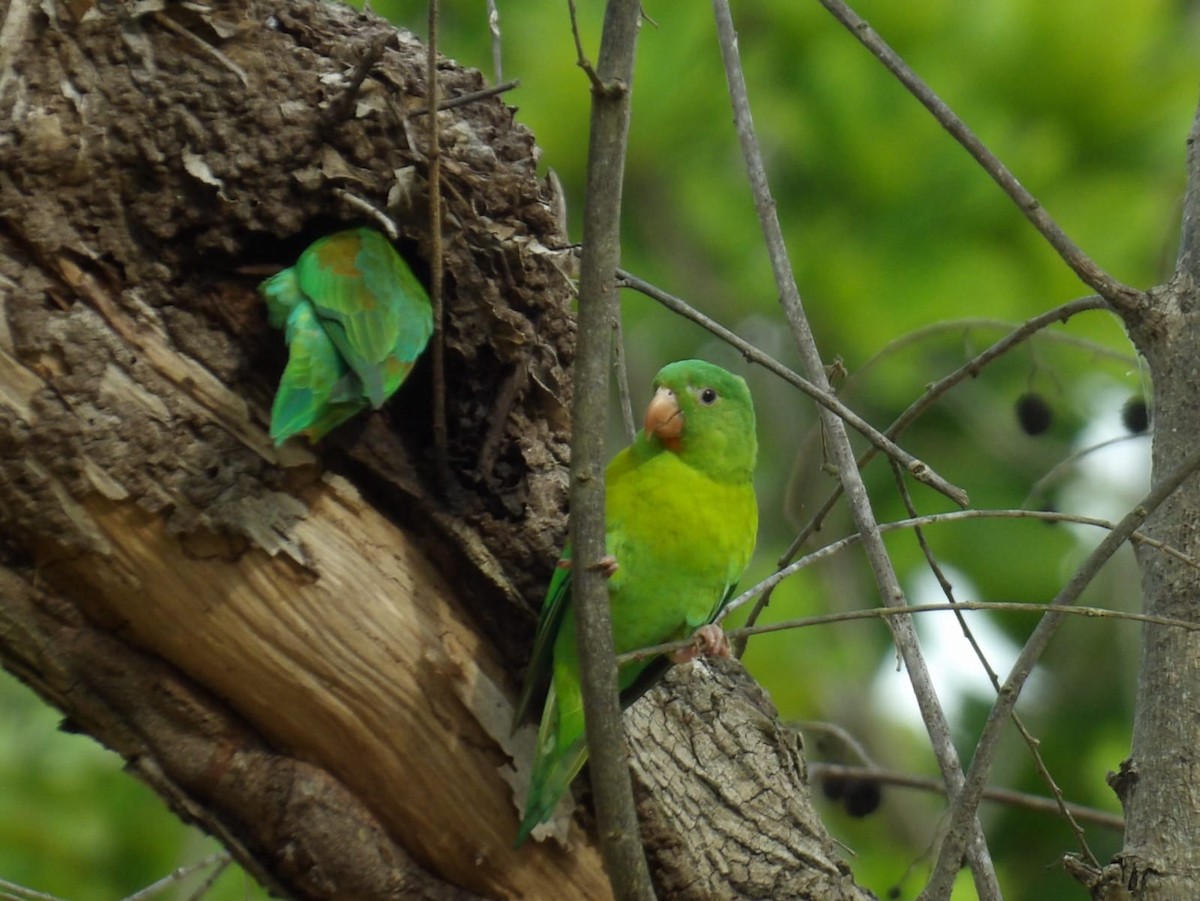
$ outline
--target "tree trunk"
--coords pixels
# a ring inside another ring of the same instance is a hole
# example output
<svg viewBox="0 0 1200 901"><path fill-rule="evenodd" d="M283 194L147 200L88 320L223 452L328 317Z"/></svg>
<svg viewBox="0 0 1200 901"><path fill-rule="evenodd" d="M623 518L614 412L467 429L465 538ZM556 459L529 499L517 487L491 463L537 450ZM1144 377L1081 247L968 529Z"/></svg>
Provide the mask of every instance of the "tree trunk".
<svg viewBox="0 0 1200 901"><path fill-rule="evenodd" d="M513 697L545 583L564 534L572 288L550 194L536 176L534 143L497 98L477 100L439 115L443 181L448 485L431 451L433 368L425 361L386 409L351 422L314 449L270 444L266 411L285 353L255 294L256 266L290 263L310 240L342 226L376 223L373 207L397 222L401 248L419 271L428 258L424 51L410 35L335 4L256 0L195 5L8 1L0 28L0 117L11 125L0 144L0 540L0 660L86 731L113 748L183 816L217 835L272 891L305 898L608 897L608 884L586 829L571 823L569 851L549 842L512 849L518 815L512 792L532 754L531 730L509 736ZM810 806L799 747L737 665L685 667L634 709L632 738L655 878L667 898L861 897ZM482 89L480 75L441 61L439 92L450 98ZM383 50L360 85L354 71L373 48Z"/></svg>
<svg viewBox="0 0 1200 901"><path fill-rule="evenodd" d="M1173 899L1196 896L1200 864L1200 633L1150 624L1145 629L1140 661L1131 756L1111 780L1126 810L1126 841L1119 857L1120 881L1138 899ZM1174 471L1196 447L1196 436L1200 434L1200 375L1195 366L1200 357L1200 305L1193 267L1196 258L1194 249L1181 257L1181 266L1170 286L1149 293L1155 312L1131 332L1146 357L1153 377L1155 426L1152 463L1155 482ZM1196 621L1200 576L1196 569L1164 554L1150 554L1139 548L1145 613ZM1200 480L1195 475L1147 521L1147 533L1193 558L1200 558L1200 531L1196 530ZM1193 150L1190 191L1192 205L1199 203L1197 158ZM1198 237L1185 228L1185 243Z"/></svg>
<svg viewBox="0 0 1200 901"><path fill-rule="evenodd" d="M1166 901L1197 896L1200 870L1200 633L1168 626L1146 625L1140 659L1131 755L1109 779L1126 812L1126 838L1120 855L1095 882L1094 897ZM1152 377L1154 425L1152 479L1156 486L1175 473L1196 450L1196 438L1200 433L1200 371L1196 370L1200 353L1200 111L1188 139L1188 186L1184 202L1181 244L1175 273L1169 284L1144 293L1123 315L1131 338L1147 363ZM1200 590L1200 571L1176 558L1138 546L1145 614L1195 621ZM1194 473L1148 520L1144 531L1195 560L1200 558L1200 532L1197 528L1197 512L1200 508L1200 476Z"/></svg>

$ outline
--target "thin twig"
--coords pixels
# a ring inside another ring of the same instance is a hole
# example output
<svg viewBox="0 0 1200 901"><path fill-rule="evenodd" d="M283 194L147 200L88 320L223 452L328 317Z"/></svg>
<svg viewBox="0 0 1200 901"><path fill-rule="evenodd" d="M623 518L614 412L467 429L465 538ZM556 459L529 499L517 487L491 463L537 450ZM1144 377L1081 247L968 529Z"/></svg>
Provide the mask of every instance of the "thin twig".
<svg viewBox="0 0 1200 901"><path fill-rule="evenodd" d="M972 331L985 329L1010 331L1022 327L1023 323L987 317L970 317L936 322L913 330L889 342L851 372L839 389L839 394L845 396L864 375L886 359L911 346L947 333L962 333L964 337ZM1098 342L1072 335L1042 331L1037 336L1041 339L1078 348L1098 357L1105 358L1128 367L1137 365L1137 358L1132 354L1114 350Z"/></svg>
<svg viewBox="0 0 1200 901"><path fill-rule="evenodd" d="M1114 308L1123 314L1134 312L1144 303L1145 294L1120 282L1099 267L1064 232L1038 201L947 105L911 69L870 26L841 0L820 0L821 4L870 52L875 56L934 117L942 127L964 147L1081 280L1111 303Z"/></svg>
<svg viewBox="0 0 1200 901"><path fill-rule="evenodd" d="M754 128L728 0L713 0L719 39L738 134L760 222L784 312L791 327L808 379L824 392L830 390L825 369L798 292ZM903 608L906 600L878 529L843 420L824 407L817 408L840 479L845 490L850 511L858 529L883 603ZM913 622L910 617L898 617L890 624L897 647L903 659L950 797L955 797L963 786L963 773L944 713L920 649ZM999 901L1000 891L981 827L975 820L971 827L972 839L967 850L981 901Z"/></svg>
<svg viewBox="0 0 1200 901"><path fill-rule="evenodd" d="M145 901L154 895L196 872L214 865L227 865L231 859L227 852L215 852L197 862L179 867L164 877L133 894L124 898L123 901Z"/></svg>
<svg viewBox="0 0 1200 901"><path fill-rule="evenodd" d="M16 901L65 901L57 896L44 893L13 883L0 879L0 889L20 894L2 894L0 898L10 898Z"/></svg>
<svg viewBox="0 0 1200 901"><path fill-rule="evenodd" d="M932 385L918 398L885 430L884 435L895 440L921 415L949 390L969 378L974 378L988 365L1006 354L1014 347L1056 322L1064 322L1078 313L1107 307L1105 300L1097 295L1090 295L1069 302L1032 318L979 354L961 365L955 370ZM806 525L800 531L788 549L780 558L779 565L785 565L820 527L840 496L842 489L838 485ZM869 448L858 458L857 465L861 469L877 455L876 448Z"/></svg>
<svg viewBox="0 0 1200 901"><path fill-rule="evenodd" d="M969 499L964 490L948 482L924 462L909 454L847 407L829 388L827 384L820 386L796 373L738 335L695 309L681 299L664 291L624 270L618 269L617 276L622 284L655 300L665 307L696 323L741 352L747 361L760 365L796 387L863 435L880 451L897 460L917 479L962 506L967 506Z"/></svg>
<svg viewBox="0 0 1200 901"><path fill-rule="evenodd" d="M904 607L877 607L822 614L728 630L725 636L731 641L778 632L810 628L841 623L873 619L892 620L914 614L967 611L1017 613L1074 616L1091 619L1110 619L1162 626L1200 632L1200 621L1079 605L1061 605L1019 601L958 601L952 603L911 604ZM693 639L682 639L642 648L619 655L618 664L623 665L695 646Z"/></svg>
<svg viewBox="0 0 1200 901"><path fill-rule="evenodd" d="M399 241L399 231L393 219L385 213L363 198L341 187L334 187L332 191L333 195L357 211L363 214L375 222L388 236L394 244Z"/></svg>
<svg viewBox="0 0 1200 901"><path fill-rule="evenodd" d="M916 518L881 524L880 531L885 533L899 529L969 519L1033 519L1048 522L1066 522L1093 526L1110 530L1116 528L1116 524L1102 519L1052 511L1039 511L1023 509L994 510L990 509L975 509L926 515ZM772 589L780 582L804 568L833 555L859 541L859 535L854 534L831 543L781 568L732 600L722 610L719 618L724 618L761 593ZM1192 567L1200 566L1199 562L1177 549L1140 532L1133 532L1131 541L1154 548Z"/></svg>
<svg viewBox="0 0 1200 901"><path fill-rule="evenodd" d="M502 62L502 48L499 12L495 0L486 0L486 6L488 13L488 28L491 40L491 46L494 82L498 85L503 81Z"/></svg>
<svg viewBox="0 0 1200 901"><path fill-rule="evenodd" d="M873 767L855 766L809 761L808 768L810 779L822 779L826 778L862 780L944 794L944 785L937 779ZM982 795L984 799L1034 811L1055 814L1061 812L1057 800L1028 793L1001 788L986 787ZM1066 802L1065 807L1075 819L1117 831L1123 831L1125 824L1122 816L1071 802Z"/></svg>
<svg viewBox="0 0 1200 901"><path fill-rule="evenodd" d="M196 889L192 893L186 901L200 901L225 871L232 863L232 859L228 854L223 859Z"/></svg>
<svg viewBox="0 0 1200 901"><path fill-rule="evenodd" d="M632 443L636 436L637 426L633 413L627 366L623 345L623 330L619 307L617 317L613 322L613 363L616 375L619 400L623 424L627 440Z"/></svg>
<svg viewBox="0 0 1200 901"><path fill-rule="evenodd" d="M860 762L862 766L877 770L881 769L875 762L865 747L850 731L835 723L824 721L803 721L786 724L800 730L808 740L814 732L832 738ZM817 749L828 749L828 742L819 744Z"/></svg>
<svg viewBox="0 0 1200 901"><path fill-rule="evenodd" d="M1148 437L1144 434L1130 434L1117 436L1080 449L1056 464L1032 485L1021 506L1029 506L1033 500L1043 494L1047 486L1061 477L1083 458L1091 454L1122 443Z"/></svg>
<svg viewBox="0 0 1200 901"><path fill-rule="evenodd" d="M947 602L951 604L956 603L952 585L936 558L931 547L925 537L924 530L920 524L914 524L913 532L928 566L938 583ZM963 635L972 649L988 677L992 680L995 688L999 690L999 683L995 672L963 616L956 612L956 617ZM903 475L893 461L892 466L897 489L910 519L916 519L918 515Z"/></svg>
<svg viewBox="0 0 1200 901"><path fill-rule="evenodd" d="M513 90L520 85L520 80L510 80L510 81L485 88L440 101L437 105L438 112L457 108ZM427 107L413 110L407 118L413 119L431 114Z"/></svg>
<svg viewBox="0 0 1200 901"><path fill-rule="evenodd" d="M1200 447L1146 495L1143 499L1105 538L1089 556L1052 602L1053 610L1044 615L1022 649L988 717L972 758L963 792L952 803L948 830L930 881L921 897L933 900L948 897L964 846L964 825L973 818L979 802L979 797L996 755L1003 724L1014 707L1024 684L1061 622L1064 608L1072 604L1112 555L1163 502L1200 468Z"/></svg>
<svg viewBox="0 0 1200 901"><path fill-rule="evenodd" d="M654 898L638 828L624 740L606 580L596 565L606 556L604 460L612 326L617 317L617 291L612 275L620 261L620 214L630 106L630 91L640 8L640 0L608 0L597 67L604 81L591 72L592 101L579 289L580 296L572 407L570 522L573 550L573 595L590 766L601 849L615 897L620 901ZM582 47L576 30L576 42L582 60Z"/></svg>
<svg viewBox="0 0 1200 901"><path fill-rule="evenodd" d="M182 37L188 40L219 62L230 71L235 74L246 88L250 88L250 81L245 71L221 51L211 45L171 18L165 12L155 11L150 13L157 22Z"/></svg>
<svg viewBox="0 0 1200 901"><path fill-rule="evenodd" d="M427 111L429 116L428 165L430 256L430 293L433 311L434 331L432 342L432 429L435 464L443 490L448 492L454 482L449 467L447 414L446 407L442 221L440 132L438 115L438 77L437 73L439 0L429 0L427 52Z"/></svg>
<svg viewBox="0 0 1200 901"><path fill-rule="evenodd" d="M325 111L322 117L322 123L327 127L332 127L350 118L354 102L365 80L370 72L381 59L387 44L393 38L393 33L389 31L376 37L368 46L352 72L348 84L337 98Z"/></svg>
<svg viewBox="0 0 1200 901"><path fill-rule="evenodd" d="M588 78L592 88L593 94L602 93L608 89L586 56L583 48L582 41L578 25L577 9L574 0L568 0L568 6L572 32L577 54L577 64L584 72Z"/></svg>

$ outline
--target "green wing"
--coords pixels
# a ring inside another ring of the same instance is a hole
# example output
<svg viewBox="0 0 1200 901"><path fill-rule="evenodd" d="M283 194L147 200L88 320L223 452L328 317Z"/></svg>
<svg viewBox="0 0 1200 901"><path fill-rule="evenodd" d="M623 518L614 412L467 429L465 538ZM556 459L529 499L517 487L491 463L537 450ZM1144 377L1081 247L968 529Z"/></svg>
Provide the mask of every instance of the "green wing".
<svg viewBox="0 0 1200 901"><path fill-rule="evenodd" d="M315 441L366 407L361 384L353 372L347 367L322 326L310 304L303 300L293 306L287 318L286 339L289 349L289 359L275 396L272 408L270 434L277 446L295 434L303 434Z"/></svg>
<svg viewBox="0 0 1200 901"><path fill-rule="evenodd" d="M363 383L365 396L378 409L403 382L433 333L432 306L425 290L390 243L378 232L362 228L334 234L314 242L296 263L296 279L302 293L311 299L336 348Z"/></svg>

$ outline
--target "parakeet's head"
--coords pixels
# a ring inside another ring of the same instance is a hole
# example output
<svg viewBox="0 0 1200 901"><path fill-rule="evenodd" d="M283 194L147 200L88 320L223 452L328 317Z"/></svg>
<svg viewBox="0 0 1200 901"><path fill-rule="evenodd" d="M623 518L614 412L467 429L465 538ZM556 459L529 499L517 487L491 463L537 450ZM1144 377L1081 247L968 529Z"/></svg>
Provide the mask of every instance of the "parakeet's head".
<svg viewBox="0 0 1200 901"><path fill-rule="evenodd" d="M715 365L699 360L685 360L663 366L653 382L655 393L646 411L643 437L652 446L660 446L678 455L690 465L721 481L749 480L755 465L757 450L755 416L750 391L743 379Z"/></svg>

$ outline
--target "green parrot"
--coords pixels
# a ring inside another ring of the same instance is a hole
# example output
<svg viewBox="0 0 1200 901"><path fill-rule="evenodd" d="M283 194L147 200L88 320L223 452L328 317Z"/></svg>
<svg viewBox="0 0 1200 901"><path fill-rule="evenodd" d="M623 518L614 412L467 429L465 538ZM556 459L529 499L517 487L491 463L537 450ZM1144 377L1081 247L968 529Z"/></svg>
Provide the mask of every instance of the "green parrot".
<svg viewBox="0 0 1200 901"><path fill-rule="evenodd" d="M757 533L757 506L752 482L757 450L753 403L744 380L708 362L687 360L666 365L657 375L643 428L633 443L614 458L606 469L606 529L608 585L615 652L619 654L695 634L694 647L671 656L671 662L685 662L700 653L729 654L722 630L711 623L732 594L752 555ZM540 616L531 663L516 711L514 729L544 700L528 798L516 842L519 846L537 825L547 819L587 758L571 584L570 551L567 547L555 571ZM670 665L665 658L625 664L618 673L623 705L631 703Z"/></svg>
<svg viewBox="0 0 1200 901"><path fill-rule="evenodd" d="M268 319L275 328L285 328L290 357L272 408L271 436L278 446L293 434L304 434L314 441L368 405L377 409L401 386L433 332L432 306L426 291L386 238L375 230L360 228L339 232L317 240L303 252L295 265L263 281L258 288L268 307Z"/></svg>

